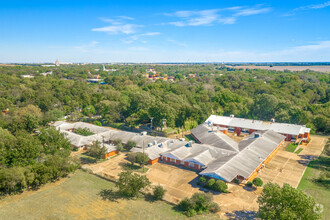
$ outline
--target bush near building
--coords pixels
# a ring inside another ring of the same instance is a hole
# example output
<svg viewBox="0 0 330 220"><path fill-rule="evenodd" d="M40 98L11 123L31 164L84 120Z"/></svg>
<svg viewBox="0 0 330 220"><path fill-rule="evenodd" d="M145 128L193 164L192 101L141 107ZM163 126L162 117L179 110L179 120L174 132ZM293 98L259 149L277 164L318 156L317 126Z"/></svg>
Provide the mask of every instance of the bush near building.
<svg viewBox="0 0 330 220"><path fill-rule="evenodd" d="M225 193L229 191L227 190L228 188L227 184L223 181L222 180L218 180L213 184L212 189L218 192L223 192Z"/></svg>
<svg viewBox="0 0 330 220"><path fill-rule="evenodd" d="M195 215L207 213L211 212L215 213L220 211L220 207L217 203L213 202L213 195L210 193L195 193L190 199L188 198L183 199L178 205L178 208L186 215L190 217Z"/></svg>
<svg viewBox="0 0 330 220"><path fill-rule="evenodd" d="M250 181L249 180L246 184L246 186L251 187L253 186L253 183Z"/></svg>
<svg viewBox="0 0 330 220"><path fill-rule="evenodd" d="M204 177L200 177L198 184L209 189L219 192L223 192L226 193L228 192L228 188L227 184L223 181L222 180L218 180L212 179L212 178L207 181L208 180Z"/></svg>
<svg viewBox="0 0 330 220"><path fill-rule="evenodd" d="M263 181L259 178L258 177L253 180L253 184L258 187L261 187L263 185Z"/></svg>

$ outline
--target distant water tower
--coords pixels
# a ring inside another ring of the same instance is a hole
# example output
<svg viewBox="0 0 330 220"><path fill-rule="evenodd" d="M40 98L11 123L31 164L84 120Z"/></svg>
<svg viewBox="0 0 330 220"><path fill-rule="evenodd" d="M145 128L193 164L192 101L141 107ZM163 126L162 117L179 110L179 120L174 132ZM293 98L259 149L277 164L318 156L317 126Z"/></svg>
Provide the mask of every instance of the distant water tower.
<svg viewBox="0 0 330 220"><path fill-rule="evenodd" d="M55 66L60 66L59 60L57 59L55 63Z"/></svg>

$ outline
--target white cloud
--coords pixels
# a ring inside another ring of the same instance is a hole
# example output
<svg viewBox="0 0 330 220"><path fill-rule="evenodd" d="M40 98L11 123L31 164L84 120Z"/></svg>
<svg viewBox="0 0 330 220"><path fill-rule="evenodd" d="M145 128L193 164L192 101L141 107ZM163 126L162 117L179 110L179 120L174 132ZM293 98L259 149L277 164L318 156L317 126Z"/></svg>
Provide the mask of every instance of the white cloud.
<svg viewBox="0 0 330 220"><path fill-rule="evenodd" d="M238 10L240 11L233 15L236 16L247 16L260 14L269 12L270 10L270 8L259 8L261 9L255 8L246 8L248 9L244 9Z"/></svg>
<svg viewBox="0 0 330 220"><path fill-rule="evenodd" d="M181 27L184 26L192 26L209 25L216 21L218 17L217 13L218 9L213 9L209 10L189 11L178 11L171 14L167 13L164 15L177 17L179 18L183 18L183 21L168 22L170 24Z"/></svg>
<svg viewBox="0 0 330 220"><path fill-rule="evenodd" d="M212 25L216 23L229 24L234 24L238 17L255 15L269 12L272 9L268 7L262 7L262 5L258 5L252 8L239 6L220 9L199 10L193 11L177 11L173 13L165 13L166 16L176 17L182 19L178 21L168 22L167 24L173 25L178 27L191 26L201 26ZM232 14L228 16L221 16L220 11Z"/></svg>
<svg viewBox="0 0 330 220"><path fill-rule="evenodd" d="M122 42L125 43L129 44L134 42L135 41L136 41L143 37L147 36L147 37L159 35L162 33L158 32L148 32L146 33L133 35L128 37L128 38L123 39ZM142 43L148 43L144 40L141 40Z"/></svg>
<svg viewBox="0 0 330 220"><path fill-rule="evenodd" d="M295 10L302 10L317 9L321 9L327 7L329 7L330 5L330 1L325 2L320 4L315 4L304 6L294 9Z"/></svg>
<svg viewBox="0 0 330 220"><path fill-rule="evenodd" d="M134 19L129 17L123 16L118 16L117 19L101 18L99 19L105 22L110 23L111 25L99 28L93 28L92 31L103 32L105 32L109 34L132 34L136 33L138 28L141 27L143 27L143 25L141 25L125 23L123 20L130 20Z"/></svg>
<svg viewBox="0 0 330 220"><path fill-rule="evenodd" d="M186 43L177 41L172 39L168 39L167 41L173 44L183 47L187 47L187 44Z"/></svg>

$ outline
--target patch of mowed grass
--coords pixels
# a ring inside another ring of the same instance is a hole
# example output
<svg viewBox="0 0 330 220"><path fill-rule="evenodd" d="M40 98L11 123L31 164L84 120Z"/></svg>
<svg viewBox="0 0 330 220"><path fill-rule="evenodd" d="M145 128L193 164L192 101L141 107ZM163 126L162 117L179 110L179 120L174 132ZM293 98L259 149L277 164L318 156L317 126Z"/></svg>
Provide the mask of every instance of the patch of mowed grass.
<svg viewBox="0 0 330 220"><path fill-rule="evenodd" d="M22 194L18 197L7 197L0 201L0 219L12 220L21 219L111 219L187 219L182 213L175 211L174 206L162 201L149 202L142 198L129 200L123 199L118 199L115 201L103 200L100 194L103 190L116 190L114 183L103 179L83 171L79 170L69 178L62 183L52 186L47 185L39 190L28 194ZM219 215L207 215L197 216L193 219L219 219Z"/></svg>
<svg viewBox="0 0 330 220"><path fill-rule="evenodd" d="M311 161L306 169L304 174L298 186L298 188L314 198L315 198L316 202L323 205L324 209L323 214L322 212L322 217L324 220L327 219L330 214L330 190L327 186L320 184L317 180L321 174L325 169L329 169L329 157L325 154L326 148L324 150L318 159Z"/></svg>
<svg viewBox="0 0 330 220"><path fill-rule="evenodd" d="M289 152L294 152L298 146L297 144L290 143L286 148L285 150Z"/></svg>
<svg viewBox="0 0 330 220"><path fill-rule="evenodd" d="M304 148L300 148L294 152L297 154L299 154L303 149Z"/></svg>

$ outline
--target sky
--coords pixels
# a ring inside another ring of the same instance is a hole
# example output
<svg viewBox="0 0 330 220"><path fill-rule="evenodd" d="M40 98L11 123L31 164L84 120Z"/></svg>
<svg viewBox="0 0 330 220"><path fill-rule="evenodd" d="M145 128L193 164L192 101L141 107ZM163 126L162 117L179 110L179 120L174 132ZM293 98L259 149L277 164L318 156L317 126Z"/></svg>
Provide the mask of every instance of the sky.
<svg viewBox="0 0 330 220"><path fill-rule="evenodd" d="M27 1L19 0L0 0L0 63L27 62L55 62L56 58L61 62L95 62L99 63L128 62L150 63L159 62L330 62L330 1L322 0L287 0L251 1L225 0L175 0L132 1L110 0L55 0L31 0Z"/></svg>

